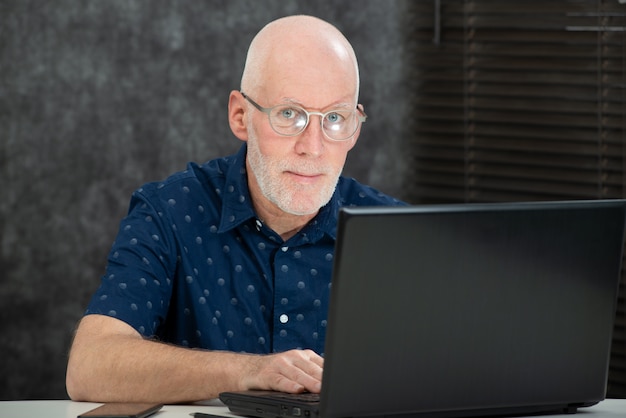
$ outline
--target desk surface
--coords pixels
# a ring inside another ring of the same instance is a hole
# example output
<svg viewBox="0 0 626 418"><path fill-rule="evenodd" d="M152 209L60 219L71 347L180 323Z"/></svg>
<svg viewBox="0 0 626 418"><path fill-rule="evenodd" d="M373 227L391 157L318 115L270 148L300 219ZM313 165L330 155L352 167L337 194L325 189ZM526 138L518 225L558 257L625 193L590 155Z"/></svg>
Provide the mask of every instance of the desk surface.
<svg viewBox="0 0 626 418"><path fill-rule="evenodd" d="M102 404L99 403L75 402L67 400L44 400L40 401L8 401L0 402L0 417L5 418L75 418L80 414L88 411ZM195 412L201 412L209 414L226 416L231 418L236 417L218 400L211 400L213 401L202 402L194 404L182 405L165 405L158 414L152 416L156 418L190 418L190 413Z"/></svg>
<svg viewBox="0 0 626 418"><path fill-rule="evenodd" d="M100 405L96 403L90 403L74 402L66 400L48 400L44 401L6 401L0 402L0 417L5 418L75 418L80 414ZM237 416L230 413L227 408L218 400L186 405L166 405L154 418L190 418L189 414L193 412L200 412L233 418ZM613 418L626 416L626 399L608 399L590 408L580 408L577 415L549 415L550 418L566 417L571 418Z"/></svg>

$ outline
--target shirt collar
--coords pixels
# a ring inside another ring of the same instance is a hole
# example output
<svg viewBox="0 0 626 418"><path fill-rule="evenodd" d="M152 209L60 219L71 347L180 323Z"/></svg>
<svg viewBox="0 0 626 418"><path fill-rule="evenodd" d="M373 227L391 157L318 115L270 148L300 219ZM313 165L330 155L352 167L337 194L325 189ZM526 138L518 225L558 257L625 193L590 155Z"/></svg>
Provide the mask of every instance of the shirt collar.
<svg viewBox="0 0 626 418"><path fill-rule="evenodd" d="M224 185L221 191L222 201L222 212L218 232L223 233L237 227L252 218L257 218L253 207L248 186L245 160L248 146L244 143L238 153L230 157L231 164L227 171ZM336 189L329 203L320 209L319 213L295 236L290 240L296 240L298 244L302 244L315 242L327 235L334 239L336 238L336 230L340 200Z"/></svg>
<svg viewBox="0 0 626 418"><path fill-rule="evenodd" d="M235 156L229 157L231 163L227 170L224 185L221 191L222 203L222 210L220 223L218 233L226 232L240 225L244 222L256 216L253 208L248 186L245 161L246 155L246 145L244 144Z"/></svg>

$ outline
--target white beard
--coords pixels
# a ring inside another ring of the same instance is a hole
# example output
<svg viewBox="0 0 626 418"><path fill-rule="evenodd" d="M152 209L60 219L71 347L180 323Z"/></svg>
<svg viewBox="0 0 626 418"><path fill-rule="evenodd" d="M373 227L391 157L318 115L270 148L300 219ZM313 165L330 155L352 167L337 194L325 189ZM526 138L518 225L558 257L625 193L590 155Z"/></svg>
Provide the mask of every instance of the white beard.
<svg viewBox="0 0 626 418"><path fill-rule="evenodd" d="M337 170L327 165L319 166L310 161L303 161L293 162L263 155L260 150L256 133L253 128L251 123L248 123L248 140L247 159L263 196L284 212L295 215L309 215L315 213L330 201L335 189L342 169ZM304 186L288 181L280 174L287 170L295 172L317 174L322 173L326 174L324 183L321 187L315 186Z"/></svg>

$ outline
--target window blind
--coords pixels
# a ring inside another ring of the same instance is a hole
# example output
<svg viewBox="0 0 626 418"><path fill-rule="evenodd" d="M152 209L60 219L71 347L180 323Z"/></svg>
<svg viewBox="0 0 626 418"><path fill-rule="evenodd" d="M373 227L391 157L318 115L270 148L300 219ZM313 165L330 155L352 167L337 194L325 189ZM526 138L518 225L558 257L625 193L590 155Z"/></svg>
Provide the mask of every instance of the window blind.
<svg viewBox="0 0 626 418"><path fill-rule="evenodd" d="M617 0L525 0L436 0L412 2L407 17L410 54L415 60L408 89L415 113L410 123L416 135L411 149L415 174L407 198L415 203L489 202L617 198L626 197L626 92L626 4ZM626 276L622 274L609 377L609 397L626 397Z"/></svg>

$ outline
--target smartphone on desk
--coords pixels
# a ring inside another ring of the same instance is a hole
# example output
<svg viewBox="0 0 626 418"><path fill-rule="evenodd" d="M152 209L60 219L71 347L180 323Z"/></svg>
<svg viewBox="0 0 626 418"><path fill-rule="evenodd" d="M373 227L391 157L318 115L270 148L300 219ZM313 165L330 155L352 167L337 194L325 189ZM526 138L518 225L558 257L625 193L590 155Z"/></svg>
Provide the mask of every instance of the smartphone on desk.
<svg viewBox="0 0 626 418"><path fill-rule="evenodd" d="M163 406L163 404L133 403L107 403L80 415L76 418L144 418L149 416L160 410Z"/></svg>

